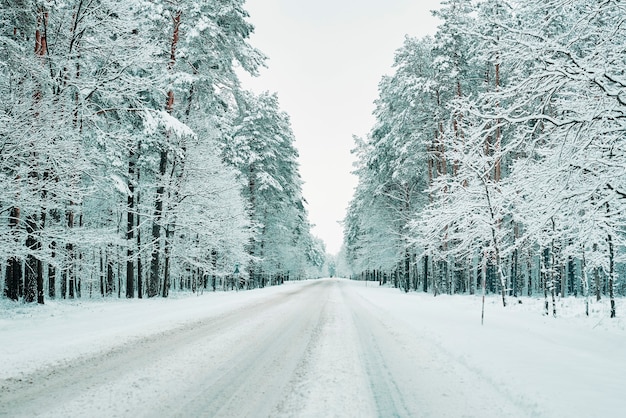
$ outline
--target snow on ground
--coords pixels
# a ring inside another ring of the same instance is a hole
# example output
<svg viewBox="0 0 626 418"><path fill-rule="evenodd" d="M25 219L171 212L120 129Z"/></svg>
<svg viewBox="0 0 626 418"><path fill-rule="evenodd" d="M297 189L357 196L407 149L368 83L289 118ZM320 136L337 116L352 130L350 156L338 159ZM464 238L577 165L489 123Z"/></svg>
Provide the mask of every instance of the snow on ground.
<svg viewBox="0 0 626 418"><path fill-rule="evenodd" d="M618 318L609 320L607 302L592 303L591 317L585 317L583 299L567 298L558 301L557 318L543 315L543 298L509 299L510 306L504 309L498 296L487 297L484 326L480 324L481 300L479 296L453 296L403 292L369 283L326 279L321 287L311 280L264 289L147 300L49 301L43 307L0 301L0 386L13 383L40 369L72 364L73 359L86 358L126 345L138 357L144 348L158 352L160 337L146 342L146 337L171 334L170 341L164 338L158 368L148 365L125 374L120 381L104 376L105 384L121 393L138 384L141 388L154 381L152 396L135 393L137 406L162 399L160 388L168 387L169 376L158 376L166 370L184 380L215 385L227 381L229 386L254 386L265 379L266 393L257 396L275 403L256 410L272 416L371 416L570 417L619 416L625 408L621 397L626 387L626 302L618 300ZM188 398L206 411L207 402L227 405L216 412L235 414L243 391L236 389L226 392L213 391L209 399L197 388L204 399ZM110 416L113 407L103 401L97 380L91 377L92 391L74 411L80 411L97 400L101 416ZM188 353L232 353L233 360L187 361ZM232 318L233 326L197 322L204 318ZM196 338L194 332L213 333L219 337ZM189 362L185 367L170 368L166 362ZM185 387L175 398L184 401L190 390ZM188 340L189 346L178 353L174 348ZM118 409L118 416L129 416L132 409ZM268 377L272 369L280 370L277 377ZM57 416L65 415L69 409L61 409ZM266 362L254 360L261 355ZM240 344L250 344L250 351Z"/></svg>
<svg viewBox="0 0 626 418"><path fill-rule="evenodd" d="M485 322L481 327L481 296L443 295L435 297L421 293L403 294L395 289L388 289L359 287L359 294L379 308L382 315L388 315L401 322L447 357L497 387L501 393L515 401L525 412L526 416L575 417L618 416L626 410L623 400L623 393L626 388L626 324L624 320L626 305L625 300L618 300L618 318L609 319L608 300L591 304L591 317L584 316L584 299L567 298L557 301L557 318L543 315L543 298L534 298L508 299L509 306L504 308L499 296L486 297Z"/></svg>
<svg viewBox="0 0 626 418"><path fill-rule="evenodd" d="M84 299L68 301L56 300L47 300L44 305L16 303L0 299L0 379L28 374L42 367L65 362L70 359L110 349L141 338L170 330L204 317L216 316L245 306L273 295L287 292L299 283L292 283L288 285L240 292L207 292L201 295L173 293L170 299Z"/></svg>

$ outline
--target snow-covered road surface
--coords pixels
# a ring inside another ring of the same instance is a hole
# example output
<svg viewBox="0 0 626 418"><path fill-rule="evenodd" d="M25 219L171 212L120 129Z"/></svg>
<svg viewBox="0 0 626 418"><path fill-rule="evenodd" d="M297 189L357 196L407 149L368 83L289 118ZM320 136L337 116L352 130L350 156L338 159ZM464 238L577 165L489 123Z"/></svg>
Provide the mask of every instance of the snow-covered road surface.
<svg viewBox="0 0 626 418"><path fill-rule="evenodd" d="M0 332L10 338L3 342L0 355L19 366L0 369L0 416L112 417L466 417L586 416L590 413L617 412L618 402L610 403L626 370L625 360L609 346L597 365L581 345L568 350L528 331L531 324L521 325L509 316L504 340L514 344L510 347L499 340L498 322L490 329L480 327L476 310L470 322L456 316L460 299L439 300L429 306L425 295L404 295L396 290L364 287L358 283L329 279L287 285L278 288L247 292L212 295L169 302L160 301L162 310L143 310L135 303L137 317L146 316L133 327L121 322L102 326L93 336L97 347L82 340L67 347L68 356L62 356L63 338L52 332L48 341L30 341L40 348L27 347L29 327L18 330L22 317L0 322ZM558 375L567 367L581 358L585 358L585 370L610 364L615 369L580 376L574 364L573 376ZM62 329L67 319L40 317L50 329ZM601 399L581 399L594 384L605 392ZM528 347L519 347L512 335L525 331ZM625 342L622 332L601 334L615 343ZM519 355L541 349L534 357L536 368ZM85 323L94 323L97 312L87 311ZM102 312L110 316L116 311L104 305ZM546 359L555 369L541 371ZM129 315L122 309L119 319Z"/></svg>

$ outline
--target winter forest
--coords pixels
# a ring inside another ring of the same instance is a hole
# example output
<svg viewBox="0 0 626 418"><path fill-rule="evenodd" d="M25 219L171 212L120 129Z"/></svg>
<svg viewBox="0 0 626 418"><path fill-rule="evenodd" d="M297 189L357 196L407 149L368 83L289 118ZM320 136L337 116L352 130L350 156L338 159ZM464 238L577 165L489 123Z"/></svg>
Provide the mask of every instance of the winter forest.
<svg viewBox="0 0 626 418"><path fill-rule="evenodd" d="M626 294L626 143L626 5L623 1L543 0L445 0L435 13L441 23L434 37L407 38L395 54L394 73L381 79L374 114L377 121L366 138L355 137L355 172L359 182L344 219L344 247L336 257L326 256L324 242L312 235L289 116L280 108L277 94L248 92L239 84L238 71L256 75L267 57L248 42L253 29L243 0L194 1L190 0L70 0L62 1L2 0L0 43L0 160L0 253L5 299L44 303L47 298L166 297L170 291L251 289L329 273L432 294L499 294L505 306L509 298L525 295L545 298L545 313L556 315L556 298L567 295L610 300L612 318L616 315L615 298Z"/></svg>
<svg viewBox="0 0 626 418"><path fill-rule="evenodd" d="M615 296L626 294L626 223L626 3L622 1L550 0L446 0L436 14L442 21L435 36L418 39L407 37L395 56L395 73L381 80L375 114L377 121L367 138L356 138L358 186L346 216L342 267L363 278L388 282L401 289L436 293L478 293L483 285L488 293L500 294L505 306L508 298L524 295L545 297L545 314L556 314L555 298L571 295L610 299L610 317L615 317Z"/></svg>
<svg viewBox="0 0 626 418"><path fill-rule="evenodd" d="M468 417L487 418L624 416L626 301L626 0L0 0L0 417Z"/></svg>
<svg viewBox="0 0 626 418"><path fill-rule="evenodd" d="M289 117L280 109L276 94L255 95L241 88L236 69L255 74L265 60L264 54L247 43L252 30L242 0L197 1L107 0L44 1L26 0L2 0L0 18L0 93L3 97L0 114L1 169L0 174L0 262L3 267L4 298L43 303L46 298L137 297L167 296L170 290L254 288L309 276L324 264L324 244L311 235Z"/></svg>

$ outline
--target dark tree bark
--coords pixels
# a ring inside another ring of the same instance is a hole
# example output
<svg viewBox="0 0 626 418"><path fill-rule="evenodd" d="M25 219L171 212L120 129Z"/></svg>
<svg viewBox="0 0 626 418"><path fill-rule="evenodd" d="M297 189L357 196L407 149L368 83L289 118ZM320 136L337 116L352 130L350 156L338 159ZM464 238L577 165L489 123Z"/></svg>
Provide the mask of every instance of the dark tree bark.
<svg viewBox="0 0 626 418"><path fill-rule="evenodd" d="M43 216L35 212L27 216L25 222L27 236L26 241L26 246L28 250L28 254L26 258L24 277L24 302L31 303L37 300L39 304L44 304L44 299L42 263L36 255L41 249L41 243L36 235L40 229L40 221ZM43 61L48 52L47 43L47 32L48 14L43 7L39 7L37 11L37 25L35 35L35 44L34 51L35 55ZM41 101L43 96L43 90L39 87L35 90L34 97L34 104L36 108ZM36 183L40 178L36 165L33 165L28 175L29 179L33 179ZM30 156L32 161L36 164L37 158L37 153L33 151ZM39 117L39 111L35 110L35 118Z"/></svg>
<svg viewBox="0 0 626 418"><path fill-rule="evenodd" d="M428 293L429 269L429 256L425 254L424 259L424 270L423 285L423 289L424 293Z"/></svg>
<svg viewBox="0 0 626 418"><path fill-rule="evenodd" d="M162 297L168 297L169 293L170 283L170 277L171 249L174 232L172 227L169 224L165 232L164 258L165 259L164 272L164 276L162 293Z"/></svg>
<svg viewBox="0 0 626 418"><path fill-rule="evenodd" d="M567 282L568 294L578 296L578 289L576 285L575 272L575 265L574 256L568 256L567 269Z"/></svg>
<svg viewBox="0 0 626 418"><path fill-rule="evenodd" d="M250 219L254 220L256 211L256 188L255 169L252 163L249 168L248 180L249 202L250 204L249 209L249 213ZM254 287L257 287L257 275L255 263L252 261L249 264L248 271L249 269L249 279ZM254 237L250 237L249 244L248 253L250 256L251 261L256 253L255 245L256 245Z"/></svg>
<svg viewBox="0 0 626 418"><path fill-rule="evenodd" d="M51 299L56 297L56 268L51 262L48 266L48 295ZM51 258L54 259L56 258L56 250L57 246L56 241L52 241L50 245L51 254Z"/></svg>
<svg viewBox="0 0 626 418"><path fill-rule="evenodd" d="M126 233L127 245L126 282L126 298L134 298L134 254L133 247L135 243L134 238L135 221L134 217L135 207L135 198L134 193L135 189L134 185L135 169L135 156L133 151L131 150L129 154L128 169L128 185L129 193L127 199L127 229Z"/></svg>
<svg viewBox="0 0 626 418"><path fill-rule="evenodd" d="M156 191L154 218L152 226L152 234L153 248L151 254L150 276L148 284L148 297L153 297L158 295L159 287L160 256L161 248L161 222L163 218L163 202L165 195L165 176L167 171L168 153L168 144L163 144L160 151L159 176L159 185ZM175 11L173 18L173 32L171 42L170 59L168 63L168 70L172 71L176 61L176 50L179 39L179 32L181 21L182 11ZM166 110L169 114L173 114L174 98L174 91L170 90L167 95ZM170 134L166 133L166 140Z"/></svg>
<svg viewBox="0 0 626 418"><path fill-rule="evenodd" d="M38 270L39 264L37 258L32 254L39 250L38 245L38 241L35 236L38 229L38 221L33 214L26 218L26 232L27 230L26 246L29 252L26 258L24 280L24 302L31 303L35 301L37 293L37 280L39 269Z"/></svg>
<svg viewBox="0 0 626 418"><path fill-rule="evenodd" d="M20 290L20 286L22 279L22 265L21 260L17 257L11 257L7 262L5 281L5 293L8 298L15 301L19 300L21 295ZM15 230L19 223L20 215L20 209L15 206L11 208L9 215L9 226L11 231Z"/></svg>
<svg viewBox="0 0 626 418"><path fill-rule="evenodd" d="M530 297L533 295L533 288L532 267L532 256L530 248L528 251L526 264L527 286L527 296Z"/></svg>
<svg viewBox="0 0 626 418"><path fill-rule="evenodd" d="M137 296L140 300L143 298L143 268L142 255L141 229L140 227L141 223L139 211L137 211L136 218L137 234L136 232L137 250ZM141 202L139 186L136 190L136 206L138 209ZM141 185L140 180L140 168L136 166L136 172L137 186ZM141 141L138 145L138 149L141 150Z"/></svg>
<svg viewBox="0 0 626 418"><path fill-rule="evenodd" d="M64 272L65 279L64 280L65 283L64 286L67 286L67 290L69 293L68 298L73 299L75 295L75 279L74 264L75 258L74 245L71 241L66 244L66 250L68 261L67 267ZM66 216L68 229L71 230L74 226L74 211L70 209L67 212ZM69 203L72 205L72 202Z"/></svg>
<svg viewBox="0 0 626 418"><path fill-rule="evenodd" d="M106 263L107 268L106 277L106 296L110 296L113 294L114 288L114 269L113 260L110 253L107 254Z"/></svg>
<svg viewBox="0 0 626 418"><path fill-rule="evenodd" d="M615 269L615 260L613 239L610 233L607 238L608 245L609 249L609 268L608 287L610 303L610 318L616 318L616 308L614 291Z"/></svg>
<svg viewBox="0 0 626 418"><path fill-rule="evenodd" d="M583 248L581 264L581 272L582 272L581 276L582 286L584 294L585 300L585 311L587 318L589 315L589 286L587 274L586 260L585 256L584 247Z"/></svg>
<svg viewBox="0 0 626 418"><path fill-rule="evenodd" d="M104 261L104 256L103 251L104 250L100 249L100 258L99 256L100 263L99 268L100 266L100 294L103 298L105 295L105 282Z"/></svg>
<svg viewBox="0 0 626 418"><path fill-rule="evenodd" d="M600 274L599 268L595 267L597 268L594 268L594 280L596 296L596 301L600 301L601 299L602 290Z"/></svg>
<svg viewBox="0 0 626 418"><path fill-rule="evenodd" d="M410 254L407 248L404 251L403 269L404 277L404 289L405 293L408 293L410 289Z"/></svg>
<svg viewBox="0 0 626 418"><path fill-rule="evenodd" d="M160 223L163 217L164 180L163 178L166 172L167 156L167 152L165 149L160 152L160 159L159 172L161 179L156 191L154 218L152 225L152 247L150 265L150 274L148 282L147 297L153 297L158 294L159 284L160 256L161 227Z"/></svg>
<svg viewBox="0 0 626 418"><path fill-rule="evenodd" d="M545 316L549 315L548 286L549 288L548 277L548 272L550 256L550 252L549 248L544 248L542 252L541 274L542 284L544 292L544 302Z"/></svg>

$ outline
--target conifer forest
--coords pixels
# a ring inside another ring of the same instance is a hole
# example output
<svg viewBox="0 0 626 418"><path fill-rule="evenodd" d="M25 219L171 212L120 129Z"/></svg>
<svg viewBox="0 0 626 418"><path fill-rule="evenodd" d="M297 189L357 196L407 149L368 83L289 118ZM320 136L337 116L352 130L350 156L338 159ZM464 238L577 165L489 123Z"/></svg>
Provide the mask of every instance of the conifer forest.
<svg viewBox="0 0 626 418"><path fill-rule="evenodd" d="M10 299L44 303L45 298L73 298L116 295L129 298L163 296L173 289L253 288L305 277L324 263L323 243L312 236L303 197L294 140L289 118L280 108L276 94L253 94L241 88L236 69L255 75L266 56L247 42L252 29L242 0L196 1L138 1L90 0L62 1L2 0L0 18L0 91L3 98L0 111L0 262L3 267L4 296Z"/></svg>
<svg viewBox="0 0 626 418"><path fill-rule="evenodd" d="M445 0L434 14L441 22L434 36L408 37L396 52L393 73L381 79L374 113L376 122L366 137L353 137L358 185L343 221L344 245L337 257L326 256L324 242L311 233L292 127L274 92L257 94L242 88L238 73L257 74L267 57L248 42L253 29L243 0L195 1L137 1L89 0L60 1L6 0L2 2L1 62L0 163L0 251L5 299L44 303L46 298L167 296L171 290L248 289L331 273L431 293L499 293L505 306L509 297L543 295L547 313L559 295L610 299L614 317L616 297L626 293L623 277L626 272L626 62L624 58L626 5L620 1L546 0Z"/></svg>
<svg viewBox="0 0 626 418"><path fill-rule="evenodd" d="M0 0L0 417L367 417L576 418L624 416L626 321L626 0Z"/></svg>
<svg viewBox="0 0 626 418"><path fill-rule="evenodd" d="M376 122L367 138L356 138L358 186L346 216L343 255L351 273L367 279L392 282L395 287L438 293L477 293L484 284L487 292L500 294L505 305L508 297L544 295L546 314L558 296L608 297L615 317L615 296L626 294L626 222L626 32L624 28L626 5L623 1L541 0L499 1L446 0L436 14L442 21L434 37L408 38L395 54L394 73L381 79L375 113Z"/></svg>

